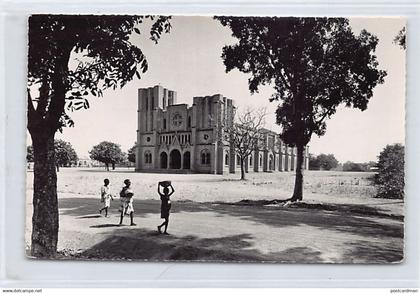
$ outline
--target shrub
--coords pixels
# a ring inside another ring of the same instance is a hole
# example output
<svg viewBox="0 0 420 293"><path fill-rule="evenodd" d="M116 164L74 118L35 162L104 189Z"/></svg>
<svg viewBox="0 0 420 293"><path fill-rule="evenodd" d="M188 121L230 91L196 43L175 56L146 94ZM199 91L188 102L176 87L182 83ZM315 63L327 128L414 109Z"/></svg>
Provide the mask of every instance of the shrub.
<svg viewBox="0 0 420 293"><path fill-rule="evenodd" d="M387 198L397 198L401 199L404 198L404 147L400 144L395 144L393 145L387 145L380 154L377 166L378 168L378 172L375 176L375 183L378 187L378 191L377 196Z"/></svg>
<svg viewBox="0 0 420 293"><path fill-rule="evenodd" d="M348 161L343 164L343 171L354 172L363 172L367 171L367 168L365 164L357 163L349 161Z"/></svg>
<svg viewBox="0 0 420 293"><path fill-rule="evenodd" d="M332 153L327 155L325 154L321 154L316 157L312 155L310 155L309 162L309 169L312 170L330 170L337 167L338 166L338 162Z"/></svg>

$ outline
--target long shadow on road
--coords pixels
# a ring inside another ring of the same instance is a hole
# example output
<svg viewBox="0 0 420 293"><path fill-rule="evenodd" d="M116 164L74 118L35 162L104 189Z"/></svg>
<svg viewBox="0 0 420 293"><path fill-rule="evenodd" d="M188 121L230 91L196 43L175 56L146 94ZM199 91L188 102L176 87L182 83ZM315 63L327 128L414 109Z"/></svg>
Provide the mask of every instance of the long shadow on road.
<svg viewBox="0 0 420 293"><path fill-rule="evenodd" d="M347 244L348 250L342 255L341 259L345 259L348 262L354 263L361 262L367 262L364 260L369 260L375 263L391 263L389 262L397 263L402 261L404 256L402 242L400 247L396 247L394 243L382 243L380 244L369 241L349 241Z"/></svg>
<svg viewBox="0 0 420 293"><path fill-rule="evenodd" d="M243 206L175 201L171 212L175 218L177 213L192 213L211 212L213 216L219 217L230 216L229 221L233 221L231 217L280 228L307 225L319 229L319 233L313 237L323 237L322 230L329 230L350 234L350 240L343 240L342 248L342 256L335 260L340 263L384 263L400 261L403 257L403 222L379 217L369 217L334 211L310 210L302 208L279 208L255 206ZM252 234L245 233L215 238L201 238L194 236L177 237L173 235L163 236L154 231L137 228L119 228L113 224L89 226L105 236L105 239L76 257L99 259L131 259L157 261L168 260L188 261L192 260L209 261L237 261L258 262L262 261L273 262L304 263L335 262L331 259L325 260L321 251L312 247L296 243L295 247L289 248L273 253L263 253L251 246L255 240ZM65 198L59 200L60 214L72 216L78 219L85 219L97 216L91 215L97 213L100 203L97 198ZM158 219L160 208L160 200L134 200L136 217L145 217L155 213ZM114 202L110 214L117 217L119 201ZM367 240L353 240L351 234L355 237L363 237ZM111 228L116 227L111 231L104 231L99 228Z"/></svg>
<svg viewBox="0 0 420 293"><path fill-rule="evenodd" d="M304 225L312 226L321 229L327 229L350 233L357 235L371 237L375 237L379 239L388 237L403 238L404 234L403 221L385 219L385 222L380 218L360 216L349 213L342 213L334 211L310 210L302 208L295 208L291 209L254 206L247 206L225 205L206 203L197 203L196 202L173 202L173 207L171 211L174 214L182 212L191 213L211 211L222 216L227 215L275 227L282 227ZM92 198L65 198L59 200L59 206L61 214L75 216L81 218L96 217L91 214L97 213L100 205L99 200ZM136 217L144 217L146 214L157 213L157 218L160 211L160 201L156 200L140 200L134 201L135 213ZM116 213L119 206L119 200L112 202L111 213Z"/></svg>
<svg viewBox="0 0 420 293"><path fill-rule="evenodd" d="M252 262L288 262L313 263L322 262L321 253L308 247L299 247L288 249L278 253L264 254L255 249L252 249L249 241L254 238L249 234L240 234L226 237L212 238L198 238L194 236L177 237L172 235L161 235L156 232L144 229L126 229L122 228L110 233L105 240L76 256L79 258L100 259L112 259L117 260L126 259L156 261L206 261L215 262L226 261L233 262L237 261Z"/></svg>
<svg viewBox="0 0 420 293"><path fill-rule="evenodd" d="M341 232L346 232L362 236L382 238L392 237L403 238L404 234L402 221L384 219L387 222L379 221L381 218L367 216L356 215L349 213L343 213L335 211L312 210L297 208L290 209L286 208L255 207L237 206L231 207L222 205L220 208L216 208L216 212L258 222L268 225L282 227L302 225L306 225L316 227L320 229L324 229L335 230Z"/></svg>

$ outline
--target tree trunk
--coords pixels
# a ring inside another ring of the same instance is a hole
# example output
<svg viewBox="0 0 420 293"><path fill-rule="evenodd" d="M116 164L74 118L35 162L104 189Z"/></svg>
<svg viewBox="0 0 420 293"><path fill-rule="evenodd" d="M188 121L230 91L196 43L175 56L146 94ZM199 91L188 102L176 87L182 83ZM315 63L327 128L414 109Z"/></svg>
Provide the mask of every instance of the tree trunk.
<svg viewBox="0 0 420 293"><path fill-rule="evenodd" d="M59 172L60 170L60 168L59 164L56 164L56 171Z"/></svg>
<svg viewBox="0 0 420 293"><path fill-rule="evenodd" d="M115 170L115 163L112 163L112 170Z"/></svg>
<svg viewBox="0 0 420 293"><path fill-rule="evenodd" d="M245 180L245 176L244 161L242 157L240 158L241 170L241 180Z"/></svg>
<svg viewBox="0 0 420 293"><path fill-rule="evenodd" d="M34 183L33 206L31 248L31 255L39 257L52 257L56 255L57 248L59 221L58 211L57 188L57 179L55 159L54 137L56 132L62 125L61 118L64 112L65 98L67 87L68 63L73 44L62 42L60 45L61 52L55 55L54 66L54 70L50 80L45 76L42 82L39 99L36 111L28 88L28 129L31 135L32 139L34 155Z"/></svg>
<svg viewBox="0 0 420 293"><path fill-rule="evenodd" d="M105 163L105 167L106 171L109 171L109 164L107 163Z"/></svg>
<svg viewBox="0 0 420 293"><path fill-rule="evenodd" d="M41 257L51 257L55 255L57 249L58 233L59 224L58 219L57 181L54 146L54 133L48 135L40 131L31 133L34 153L34 183L33 206L31 255Z"/></svg>
<svg viewBox="0 0 420 293"><path fill-rule="evenodd" d="M295 183L293 195L291 199L292 202L297 201L299 201L303 199L303 180L304 160L304 146L302 145L297 145L297 159L296 170Z"/></svg>

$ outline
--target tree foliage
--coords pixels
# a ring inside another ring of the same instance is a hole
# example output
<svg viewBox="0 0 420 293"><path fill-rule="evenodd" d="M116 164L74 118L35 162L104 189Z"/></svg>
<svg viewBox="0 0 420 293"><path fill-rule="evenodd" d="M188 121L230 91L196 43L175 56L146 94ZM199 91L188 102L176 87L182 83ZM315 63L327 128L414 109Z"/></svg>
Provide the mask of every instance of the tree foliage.
<svg viewBox="0 0 420 293"><path fill-rule="evenodd" d="M68 142L64 141L60 139L56 139L54 142L55 155L56 165L60 167L67 166L76 165L77 163L78 158L77 154L72 145Z"/></svg>
<svg viewBox="0 0 420 293"><path fill-rule="evenodd" d="M319 154L319 155L315 157L311 156L309 160L309 168L312 170L330 170L337 167L339 162L338 161L333 154Z"/></svg>
<svg viewBox="0 0 420 293"><path fill-rule="evenodd" d="M141 49L131 42L130 37L132 33L140 34L139 25L146 19L154 21L150 31L150 37L153 41L157 42L161 34L170 30L170 17L140 16L130 16L116 15L112 16L86 15L32 15L29 19L29 43L28 70L29 86L38 85L40 91L39 97L32 99L28 93L29 119L28 128L42 125L44 130L55 131L66 125L71 127L74 123L69 116L69 112L89 107L88 96L102 96L103 90L110 88L124 87L135 76L139 77L148 70L148 63ZM68 66L71 53L81 54L82 58L78 58L78 65L72 70ZM35 112L33 101L37 106Z"/></svg>
<svg viewBox="0 0 420 293"><path fill-rule="evenodd" d="M363 172L367 171L366 164L351 162L353 161L348 161L343 164L343 171L348 172Z"/></svg>
<svg viewBox="0 0 420 293"><path fill-rule="evenodd" d="M309 142L312 134L323 135L326 130L326 121L336 112L339 105L365 110L376 85L383 83L386 72L378 69L378 61L374 53L379 39L364 29L356 36L349 25L349 20L344 18L238 17L216 17L222 24L230 28L234 37L239 41L233 45L225 45L222 56L227 72L236 68L240 71L250 75L248 82L251 93L256 93L261 85L272 85L275 91L270 100L280 102L276 112L277 122L282 128L280 136L287 145L297 146L298 154L295 188L292 200L302 199L303 176L302 171L304 146Z"/></svg>
<svg viewBox="0 0 420 293"><path fill-rule="evenodd" d="M391 145L387 145L382 151L379 156L377 165L378 171L375 177L375 182L378 187L378 197L395 198L404 198L404 146L400 144L395 144Z"/></svg>
<svg viewBox="0 0 420 293"><path fill-rule="evenodd" d="M235 113L234 123L226 128L226 132L229 138L230 143L233 144L236 154L240 158L241 166L241 180L245 179L244 163L254 150L260 146L260 142L263 136L264 131L263 126L265 125L266 109L262 108L257 110L247 109L242 114Z"/></svg>
<svg viewBox="0 0 420 293"><path fill-rule="evenodd" d="M399 31L398 35L394 38L394 43L399 45L401 48L405 50L406 48L406 28L404 27Z"/></svg>
<svg viewBox="0 0 420 293"><path fill-rule="evenodd" d="M127 153L127 158L129 162L135 163L136 161L136 143L133 145L134 146L130 148Z"/></svg>
<svg viewBox="0 0 420 293"><path fill-rule="evenodd" d="M27 146L27 151L26 158L27 162L33 162L34 160L33 150L33 146L31 145L29 146Z"/></svg>
<svg viewBox="0 0 420 293"><path fill-rule="evenodd" d="M91 151L89 151L90 157L91 159L96 160L105 164L108 171L109 168L110 163L114 169L116 164L124 162L126 156L124 152L122 152L120 145L110 142L104 141L93 147Z"/></svg>

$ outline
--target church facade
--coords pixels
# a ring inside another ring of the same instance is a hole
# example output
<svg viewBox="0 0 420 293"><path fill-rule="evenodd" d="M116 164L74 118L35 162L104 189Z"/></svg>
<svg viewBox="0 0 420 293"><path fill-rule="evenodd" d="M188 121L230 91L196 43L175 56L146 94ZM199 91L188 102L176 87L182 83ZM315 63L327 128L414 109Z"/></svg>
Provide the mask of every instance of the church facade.
<svg viewBox="0 0 420 293"><path fill-rule="evenodd" d="M185 104L177 104L177 92L158 86L138 89L138 122L136 152L136 172L183 172L216 174L233 173L240 171L240 161L226 134L226 129L233 125L235 108L234 101L219 94L210 96L194 97L192 107ZM246 172L293 171L296 167L296 148L286 146L280 139L277 133L265 129L260 148L255 150L245 163ZM305 169L308 169L308 149L305 149Z"/></svg>

